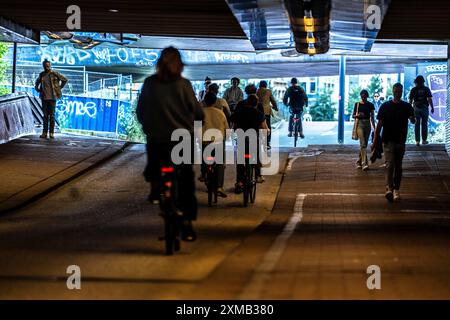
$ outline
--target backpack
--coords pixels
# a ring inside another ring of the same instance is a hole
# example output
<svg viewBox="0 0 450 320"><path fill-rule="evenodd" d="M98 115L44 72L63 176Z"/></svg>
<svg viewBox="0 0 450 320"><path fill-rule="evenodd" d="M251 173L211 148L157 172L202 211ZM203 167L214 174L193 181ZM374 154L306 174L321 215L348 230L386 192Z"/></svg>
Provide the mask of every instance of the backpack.
<svg viewBox="0 0 450 320"><path fill-rule="evenodd" d="M298 112L303 111L303 106L305 105L305 101L304 94L305 96L304 90L300 87L292 87L291 86L290 91L289 100L290 98L289 104L291 108L294 112Z"/></svg>

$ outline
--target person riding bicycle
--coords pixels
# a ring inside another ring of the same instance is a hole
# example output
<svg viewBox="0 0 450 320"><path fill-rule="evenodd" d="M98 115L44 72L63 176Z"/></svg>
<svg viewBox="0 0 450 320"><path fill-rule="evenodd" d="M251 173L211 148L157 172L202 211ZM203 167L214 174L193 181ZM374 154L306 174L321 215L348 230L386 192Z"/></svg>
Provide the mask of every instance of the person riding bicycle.
<svg viewBox="0 0 450 320"><path fill-rule="evenodd" d="M297 116L298 122L298 130L300 138L304 138L302 122L302 115L304 108L308 106L308 98L306 93L302 87L298 85L298 81L296 78L292 78L291 81L292 86L287 89L283 98L283 103L288 106L290 111L289 124L289 132L288 136L291 137L294 130L294 116Z"/></svg>
<svg viewBox="0 0 450 320"><path fill-rule="evenodd" d="M178 183L181 191L177 203L178 208L183 214L182 239L186 241L194 241L197 237L191 222L197 218L197 200L195 194L195 180L193 168L193 150L191 150L191 162L174 166L171 157L172 148L180 142L171 141L172 132L177 129L186 129L189 135L185 137L191 139L193 147L194 120L203 120L204 114L202 109L196 98L191 82L181 76L184 65L179 51L173 47L163 49L157 63L157 72L146 79L143 85L138 101L136 112L138 120L142 125L143 130L147 137L147 152L148 162L144 172L145 180L151 183L151 192L148 200L157 205L160 201L161 167L172 166L176 168Z"/></svg>
<svg viewBox="0 0 450 320"><path fill-rule="evenodd" d="M202 150L202 157L201 174L200 181L205 181L207 168L207 164L205 163L204 152L207 147L212 144L216 144L218 148L222 148L222 159L218 159L219 155L215 153L211 155L216 158L217 182L217 195L226 199L227 196L223 188L224 181L225 161L225 150L226 130L229 129L228 122L223 111L216 108L217 96L212 92L208 92L204 98L204 113L205 115L202 130L203 137ZM209 136L204 134L210 129L217 129L221 134L221 136Z"/></svg>
<svg viewBox="0 0 450 320"><path fill-rule="evenodd" d="M252 84L245 87L245 92L247 93L248 97L237 105L235 111L230 118L234 129L242 129L244 132L250 129L254 129L258 135L259 129L264 129L269 130L267 125L262 107L256 94L256 85ZM235 188L235 193L239 193L242 192L244 171L244 164L237 164L237 172ZM259 156L259 145L257 148L258 163L256 166L256 178L259 183L263 182L264 180L261 174L261 166ZM259 138L256 142L259 143Z"/></svg>

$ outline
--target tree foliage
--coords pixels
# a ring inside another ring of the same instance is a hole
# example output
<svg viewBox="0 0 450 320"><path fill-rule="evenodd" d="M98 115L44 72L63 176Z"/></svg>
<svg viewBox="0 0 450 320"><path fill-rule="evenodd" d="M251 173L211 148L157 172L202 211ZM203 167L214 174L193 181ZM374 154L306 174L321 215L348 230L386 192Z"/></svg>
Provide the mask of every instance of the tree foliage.
<svg viewBox="0 0 450 320"><path fill-rule="evenodd" d="M10 93L10 90L3 85L1 85L6 83L6 73L8 65L4 58L8 51L8 47L7 44L3 43L0 42L0 95L4 95Z"/></svg>
<svg viewBox="0 0 450 320"><path fill-rule="evenodd" d="M333 89L325 87L320 92L316 102L310 109L309 113L310 113L313 121L331 121L335 120L336 109L334 106L336 103L332 101L331 97L333 93Z"/></svg>

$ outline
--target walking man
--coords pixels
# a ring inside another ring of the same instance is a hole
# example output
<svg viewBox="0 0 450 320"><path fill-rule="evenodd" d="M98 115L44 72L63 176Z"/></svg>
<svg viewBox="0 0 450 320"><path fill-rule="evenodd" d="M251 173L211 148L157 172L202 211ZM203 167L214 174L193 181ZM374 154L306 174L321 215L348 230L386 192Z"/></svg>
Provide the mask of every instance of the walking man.
<svg viewBox="0 0 450 320"><path fill-rule="evenodd" d="M302 123L302 115L304 108L308 106L308 98L306 93L302 87L298 85L298 80L295 78L291 78L291 87L288 88L283 98L283 102L287 107L288 105L290 110L289 127L289 132L288 136L292 137L294 118L296 114L298 119L299 130L298 131L301 139L305 138L304 137Z"/></svg>
<svg viewBox="0 0 450 320"><path fill-rule="evenodd" d="M383 148L385 155L386 167L385 172L386 190L385 197L390 202L401 199L399 191L402 177L402 163L405 151L405 145L407 137L408 127L408 120L415 124L414 110L411 104L401 100L403 92L403 85L397 82L393 87L393 100L386 102L380 107L377 118L378 120L374 141L371 147L373 152L379 140L381 129L383 129L382 138Z"/></svg>
<svg viewBox="0 0 450 320"><path fill-rule="evenodd" d="M44 71L40 73L38 78L35 83L35 90L38 92L42 102L42 107L44 115L43 124L43 131L40 138L46 139L47 137L50 121L50 139L54 139L55 116L56 100L60 99L62 95L62 89L66 84L68 80L61 74L51 69L51 64L47 59L43 63Z"/></svg>
<svg viewBox="0 0 450 320"><path fill-rule="evenodd" d="M410 91L409 98L409 103L414 105L414 113L416 118L415 129L415 137L416 145L419 146L420 144L420 138L422 135L422 144L424 145L428 144L427 138L428 132L428 125L429 111L428 107L431 106L431 113L434 113L434 108L432 99L432 95L430 89L424 85L425 81L423 76L418 75L414 82L416 86Z"/></svg>

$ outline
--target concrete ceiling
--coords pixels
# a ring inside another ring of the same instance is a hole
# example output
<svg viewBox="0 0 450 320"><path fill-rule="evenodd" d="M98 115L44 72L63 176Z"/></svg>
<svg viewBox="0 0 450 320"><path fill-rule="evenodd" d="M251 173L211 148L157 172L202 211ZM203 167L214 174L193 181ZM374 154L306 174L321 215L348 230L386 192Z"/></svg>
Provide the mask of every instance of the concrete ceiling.
<svg viewBox="0 0 450 320"><path fill-rule="evenodd" d="M0 15L17 23L36 30L67 31L66 21L69 16L66 12L68 6L75 4L79 6L81 10L81 31L119 33L135 33L147 35L162 35L181 36L246 38L240 26L224 0L191 0L187 1L177 0L166 1L162 0L94 0L47 0L43 1L29 0L10 0L0 6ZM109 12L110 9L118 10L118 12Z"/></svg>
<svg viewBox="0 0 450 320"><path fill-rule="evenodd" d="M381 29L378 34L378 39L410 39L439 40L448 41L450 38L450 1L446 0L392 0L382 24Z"/></svg>

